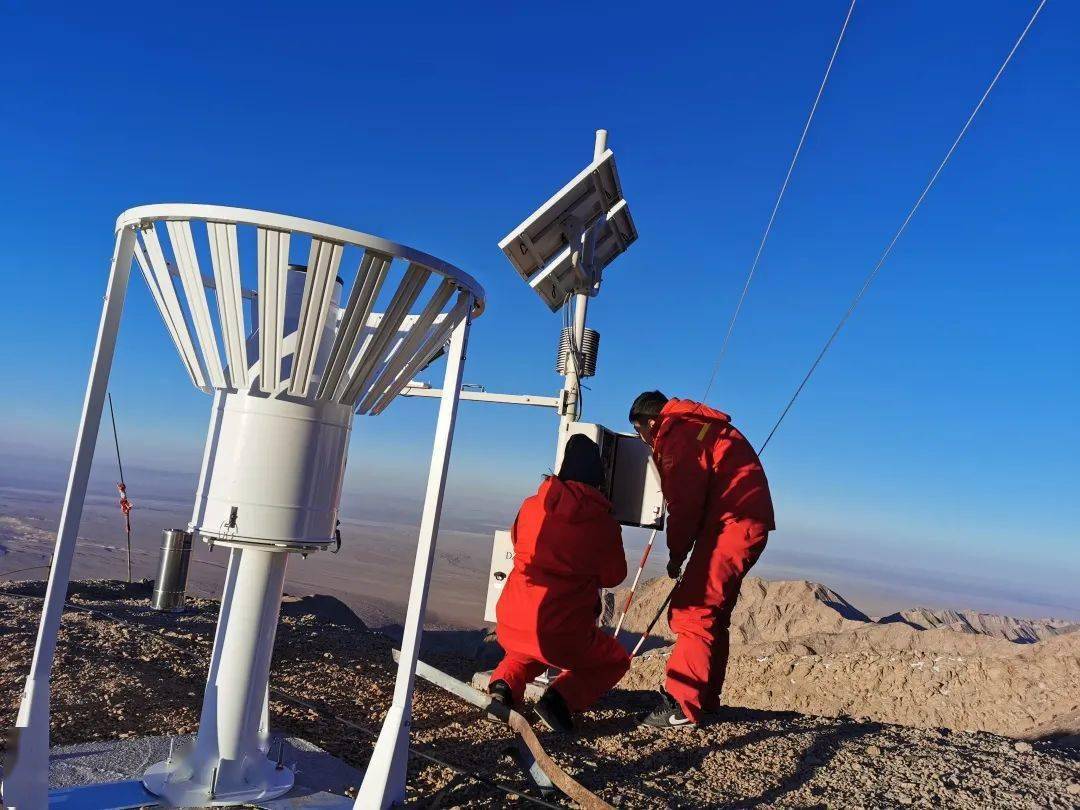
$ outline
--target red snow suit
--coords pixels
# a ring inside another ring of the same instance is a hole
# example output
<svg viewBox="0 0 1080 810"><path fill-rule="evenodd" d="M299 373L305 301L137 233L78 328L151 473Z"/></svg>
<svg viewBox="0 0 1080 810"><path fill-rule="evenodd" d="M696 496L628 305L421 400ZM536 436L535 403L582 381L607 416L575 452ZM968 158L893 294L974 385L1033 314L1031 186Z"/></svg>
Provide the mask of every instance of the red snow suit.
<svg viewBox="0 0 1080 810"><path fill-rule="evenodd" d="M728 415L693 401L672 399L663 408L652 448L668 507L667 542L672 561L687 561L682 581L672 599L668 622L678 638L667 666L666 689L689 717L697 721L703 712L717 709L728 657L728 626L743 577L764 550L768 533L775 528L773 508L766 476L755 451L742 434L731 425Z"/></svg>
<svg viewBox="0 0 1080 810"><path fill-rule="evenodd" d="M598 630L599 588L619 585L628 573L619 525L612 515L612 505L597 489L576 481L564 482L553 475L542 483L537 493L524 501L513 526L514 566L497 605L497 636L506 656L492 674L491 681L502 679L510 686L515 702L522 701L526 684L550 666L564 670L553 684L572 711L583 711L622 678L629 666L629 657L620 644Z"/></svg>

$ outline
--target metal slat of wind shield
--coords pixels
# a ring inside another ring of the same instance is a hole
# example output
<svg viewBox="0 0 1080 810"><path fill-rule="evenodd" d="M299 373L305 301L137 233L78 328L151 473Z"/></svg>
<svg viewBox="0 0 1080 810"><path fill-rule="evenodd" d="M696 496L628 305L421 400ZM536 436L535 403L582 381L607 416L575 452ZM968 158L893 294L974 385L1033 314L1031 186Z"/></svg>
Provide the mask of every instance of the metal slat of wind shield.
<svg viewBox="0 0 1080 810"><path fill-rule="evenodd" d="M290 234L285 232L259 228L257 234L258 292L260 345L259 350L259 377L261 390L269 394L276 394L281 385L280 372L284 317Z"/></svg>
<svg viewBox="0 0 1080 810"><path fill-rule="evenodd" d="M206 384L198 359L172 286L171 279L162 259L163 272L168 286L164 291L158 280L154 266L137 234L134 245L134 254L136 259L182 362L195 386L208 392L209 388ZM171 303L166 298L171 294Z"/></svg>
<svg viewBox="0 0 1080 810"><path fill-rule="evenodd" d="M288 389L290 395L306 397L316 357L316 349L324 327L343 250L342 244L322 241L313 237L309 257L308 269L306 275L292 372Z"/></svg>
<svg viewBox="0 0 1080 810"><path fill-rule="evenodd" d="M281 388L281 349L285 326L285 303L286 281L288 274L288 246L292 236L286 231L277 231L259 228L259 329L260 340L259 353L260 368L259 379L262 389L269 394L276 394Z"/></svg>
<svg viewBox="0 0 1080 810"><path fill-rule="evenodd" d="M448 301L456 288L455 283L449 279L444 279L435 291L417 320L410 328L405 338L392 354L388 355L387 362L366 396L359 406L359 410L366 411L378 400L389 385L396 379L403 368L411 360L435 319Z"/></svg>
<svg viewBox="0 0 1080 810"><path fill-rule="evenodd" d="M410 310L422 291L428 275L411 276L407 273L386 314L373 316L369 321L369 328L374 321L374 331L364 342L363 353L350 369L350 379L341 396L347 397L346 402L355 408L370 389L372 382L381 375L387 365L387 361L404 341L410 328L420 316L409 315Z"/></svg>
<svg viewBox="0 0 1080 810"><path fill-rule="evenodd" d="M367 249L362 258L350 294L343 319L339 327L317 396L321 398L334 398L347 363L354 353L363 334L363 330L392 263L393 257Z"/></svg>
<svg viewBox="0 0 1080 810"><path fill-rule="evenodd" d="M384 316L381 312L370 315L366 324L362 327L357 340L358 347L349 361L346 369L342 374L342 378L333 395L330 397L331 401L342 402L349 382L355 377L366 357L378 327L382 323Z"/></svg>
<svg viewBox="0 0 1080 810"><path fill-rule="evenodd" d="M453 309L443 318L442 322L435 325L425 343L401 372L397 379L392 383L370 411L374 415L381 413L400 393L418 371L432 359L449 338L451 332L467 314L472 304L472 297L462 290Z"/></svg>
<svg viewBox="0 0 1080 810"><path fill-rule="evenodd" d="M211 385L216 388L227 388L216 338L213 327L197 257L195 253L190 224L187 220L166 222L177 266L202 353L203 359Z"/></svg>
<svg viewBox="0 0 1080 810"><path fill-rule="evenodd" d="M366 388L373 370L388 343L397 332L412 305L419 295L430 274L430 270L415 264L410 264L394 296L371 341L367 344L365 352L351 378L347 383L338 401L342 403L356 406Z"/></svg>
<svg viewBox="0 0 1080 810"><path fill-rule="evenodd" d="M236 226L232 224L207 222L206 227L216 288L219 317L228 365L228 372L231 386L237 389L249 388L248 369L246 360L245 329L236 234Z"/></svg>

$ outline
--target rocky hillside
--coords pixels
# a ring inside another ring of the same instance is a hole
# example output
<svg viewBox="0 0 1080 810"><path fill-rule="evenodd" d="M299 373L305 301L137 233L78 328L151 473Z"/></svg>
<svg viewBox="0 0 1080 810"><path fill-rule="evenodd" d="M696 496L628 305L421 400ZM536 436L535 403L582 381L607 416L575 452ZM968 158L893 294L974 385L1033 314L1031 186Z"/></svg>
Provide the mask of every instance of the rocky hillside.
<svg viewBox="0 0 1080 810"><path fill-rule="evenodd" d="M1075 807L1080 800L1080 755L1054 742L1018 742L993 735L907 728L872 721L756 709L733 709L701 727L665 735L638 728L632 714L650 705L652 695L633 688L619 688L579 720L576 736L540 735L546 748L576 779L619 808L804 807L954 807L958 808ZM150 734L181 734L195 732L218 605L213 600L192 600L192 611L178 616L157 614L147 609L148 588L111 582L73 583L53 674L53 744L62 744ZM389 639L367 629L342 603L324 597L288 600L277 635L272 674L271 724L274 731L301 736L362 769L394 690ZM504 752L511 740L503 727L484 722L476 711L422 682L418 682L412 736L413 748L484 778L486 784L429 761L413 759L408 774L408 805L418 807L524 807L529 786ZM0 584L0 727L12 724L36 629L43 583ZM429 662L466 679L476 664L466 657L432 656ZM735 668L752 666L755 659L741 656Z"/></svg>
<svg viewBox="0 0 1080 810"><path fill-rule="evenodd" d="M1080 699L1080 632L1066 632L1066 623L969 614L961 629L952 627L953 621L931 624L927 615L910 611L911 619L921 616L927 623L894 620L874 622L829 588L811 582L774 582L748 577L732 619L732 655L725 698L729 704L762 709L804 712L828 716L854 716L919 727L986 731L1028 740L1049 734L1075 739ZM660 684L672 637L665 618L656 627L644 654L635 661L623 684L628 688L650 688ZM643 584L623 626L627 643L645 628L671 587L670 579L660 578ZM1011 636L1021 641L1038 634L1046 638L1025 644L1007 640ZM622 605L623 595L616 592L613 603Z"/></svg>

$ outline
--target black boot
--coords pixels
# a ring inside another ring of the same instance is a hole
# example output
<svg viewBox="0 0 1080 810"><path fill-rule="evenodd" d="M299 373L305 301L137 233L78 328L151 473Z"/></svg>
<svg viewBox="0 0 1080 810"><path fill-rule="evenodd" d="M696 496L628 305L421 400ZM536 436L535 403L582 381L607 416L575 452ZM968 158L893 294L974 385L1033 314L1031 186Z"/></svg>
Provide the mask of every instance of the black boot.
<svg viewBox="0 0 1080 810"><path fill-rule="evenodd" d="M549 687L535 705L535 710L542 723L549 729L556 732L568 733L573 731L574 727L570 710L565 700L554 687Z"/></svg>
<svg viewBox="0 0 1080 810"><path fill-rule="evenodd" d="M513 709L513 701L511 689L507 683L500 679L489 684L488 691L493 700L501 704L509 709Z"/></svg>

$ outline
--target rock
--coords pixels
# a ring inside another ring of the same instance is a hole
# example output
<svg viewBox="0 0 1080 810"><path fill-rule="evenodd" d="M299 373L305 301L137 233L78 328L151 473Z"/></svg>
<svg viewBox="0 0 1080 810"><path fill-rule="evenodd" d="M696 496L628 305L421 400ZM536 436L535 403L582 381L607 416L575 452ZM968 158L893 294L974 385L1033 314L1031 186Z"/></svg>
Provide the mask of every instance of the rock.
<svg viewBox="0 0 1080 810"><path fill-rule="evenodd" d="M1075 796L1080 795L1080 783L1071 783L1067 788L1067 794Z"/></svg>
<svg viewBox="0 0 1080 810"><path fill-rule="evenodd" d="M1018 741L1013 746L1015 750L1019 753L1030 753L1033 749L1032 744L1022 741Z"/></svg>
<svg viewBox="0 0 1080 810"><path fill-rule="evenodd" d="M877 757L881 756L882 752L880 748L876 745L868 745L865 749L866 754L871 757Z"/></svg>

